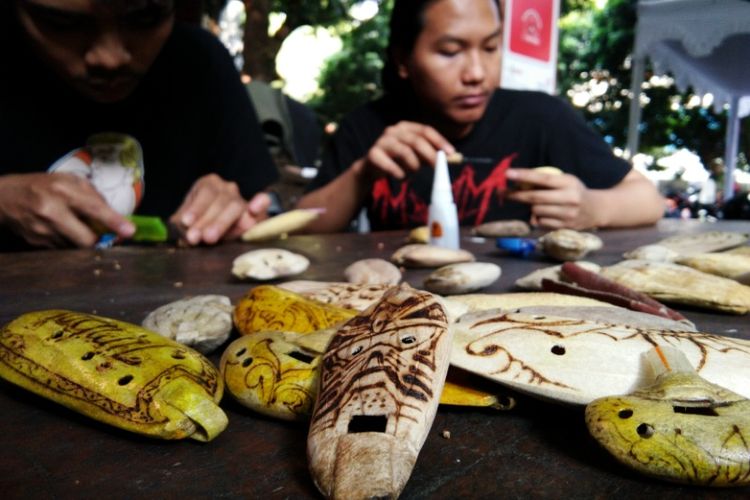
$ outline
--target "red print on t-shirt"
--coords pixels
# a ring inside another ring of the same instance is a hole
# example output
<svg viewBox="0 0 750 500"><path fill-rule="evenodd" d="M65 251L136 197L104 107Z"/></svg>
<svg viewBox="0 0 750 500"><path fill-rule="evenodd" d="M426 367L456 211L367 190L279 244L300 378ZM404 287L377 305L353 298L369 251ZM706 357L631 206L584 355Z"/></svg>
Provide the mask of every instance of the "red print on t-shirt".
<svg viewBox="0 0 750 500"><path fill-rule="evenodd" d="M482 182L476 185L476 168L470 164L465 165L460 174L452 183L452 190L458 213L459 221L463 224L477 225L482 223L490 208L490 204L498 190L505 190L507 185L505 173L516 155L510 155L499 162ZM399 184L399 191L394 194L387 178L381 178L374 184L372 189L373 205L372 215L376 216L383 225L407 227L416 224L426 224L428 215L428 203L417 195L408 180ZM495 203L501 203L496 197Z"/></svg>

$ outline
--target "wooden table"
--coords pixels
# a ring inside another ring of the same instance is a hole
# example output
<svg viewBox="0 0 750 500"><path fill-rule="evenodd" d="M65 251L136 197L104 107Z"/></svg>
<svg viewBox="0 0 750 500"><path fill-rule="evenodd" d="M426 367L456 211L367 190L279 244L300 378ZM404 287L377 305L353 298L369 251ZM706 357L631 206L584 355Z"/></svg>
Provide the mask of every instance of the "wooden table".
<svg viewBox="0 0 750 500"><path fill-rule="evenodd" d="M225 397L222 404L230 419L228 429L207 445L192 441L166 442L139 436L106 426L0 381L0 494L5 498L133 498L138 497L307 498L319 496L309 475L305 453L307 425L272 420L258 415ZM620 466L587 435L582 409L558 406L515 394L497 384L497 393L514 395L519 403L510 411L441 408L402 498L541 498L677 498L694 497L748 498L749 489L715 490L680 486L648 479ZM235 280L230 273L232 258L257 246L235 243L212 248L122 247L105 250L43 251L0 255L0 325L30 310L62 308L94 313L137 323L156 306L191 295L210 293L227 295L235 302L253 285ZM388 257L404 240L405 232L383 233L293 237L273 244L307 255L313 263L302 279L341 280L344 266L364 257ZM750 232L749 222L707 224L694 221L663 220L657 227L599 232L606 246L589 259L605 265L618 261L623 251L681 232L724 230ZM551 263L538 258L522 259L500 255L492 241L476 242L465 235L461 244L480 260L498 262L504 273L488 292L511 291L515 279ZM718 315L691 309L679 309L705 331L750 339L750 321L747 316ZM406 281L418 287L428 271L407 271ZM443 430L450 430L450 440L443 437ZM220 352L210 357L218 363Z"/></svg>

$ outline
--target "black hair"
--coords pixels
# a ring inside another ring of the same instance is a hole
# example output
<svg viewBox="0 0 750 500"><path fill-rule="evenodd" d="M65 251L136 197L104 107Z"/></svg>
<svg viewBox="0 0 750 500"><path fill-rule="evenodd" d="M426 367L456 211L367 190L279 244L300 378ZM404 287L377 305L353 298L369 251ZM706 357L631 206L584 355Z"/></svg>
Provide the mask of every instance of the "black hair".
<svg viewBox="0 0 750 500"><path fill-rule="evenodd" d="M397 61L404 58L412 52L415 44L424 27L424 13L427 7L438 0L395 0L390 19L389 28L389 37L385 61L381 76L385 92L403 96L407 95L412 91L409 83L398 76ZM501 0L493 0L497 6L502 21L502 9Z"/></svg>

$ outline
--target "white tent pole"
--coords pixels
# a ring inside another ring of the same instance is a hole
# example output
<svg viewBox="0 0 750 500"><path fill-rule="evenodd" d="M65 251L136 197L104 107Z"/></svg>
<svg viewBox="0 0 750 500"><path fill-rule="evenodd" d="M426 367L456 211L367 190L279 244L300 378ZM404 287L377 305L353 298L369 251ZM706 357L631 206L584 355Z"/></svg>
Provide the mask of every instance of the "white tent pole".
<svg viewBox="0 0 750 500"><path fill-rule="evenodd" d="M739 143L739 96L733 96L731 100L727 121L727 129L725 143L724 168L723 198L724 202L730 201L734 194L734 173L736 165Z"/></svg>
<svg viewBox="0 0 750 500"><path fill-rule="evenodd" d="M644 80L645 64L645 55L639 55L634 53L631 81L631 97L627 137L627 147L626 156L631 159L634 155L638 153L639 141L639 132L641 116L640 96L642 84Z"/></svg>

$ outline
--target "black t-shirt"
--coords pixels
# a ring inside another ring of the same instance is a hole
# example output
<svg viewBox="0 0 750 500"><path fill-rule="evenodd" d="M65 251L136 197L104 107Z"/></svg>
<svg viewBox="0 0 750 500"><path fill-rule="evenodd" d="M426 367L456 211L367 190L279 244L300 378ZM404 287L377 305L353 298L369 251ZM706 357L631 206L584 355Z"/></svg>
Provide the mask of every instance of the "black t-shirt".
<svg viewBox="0 0 750 500"><path fill-rule="evenodd" d="M609 188L620 182L630 170L629 164L613 155L609 147L568 104L558 98L539 92L498 89L494 94L483 117L469 135L453 144L465 157L493 159L492 163L453 165L449 166L454 196L461 225L474 225L498 219L530 219L529 205L501 200L496 188L505 186L504 170L510 167L531 167L552 165L577 176L589 188ZM326 151L320 172L308 189L312 190L327 184L365 154L388 126L403 120L416 120L408 105L386 95L357 109L345 117ZM433 174L431 166L424 167L403 181L383 177L375 182L366 203L371 226L375 230L406 228L426 224Z"/></svg>
<svg viewBox="0 0 750 500"><path fill-rule="evenodd" d="M10 27L0 38L3 65L0 91L0 174L42 172L72 150L84 146L88 137L99 132L117 132L133 136L142 146L145 171L145 190L137 213L167 217L174 213L195 181L212 171L225 179L237 182L243 195L248 198L274 181L277 172L263 139L254 109L226 50L215 37L200 28L177 24L148 74L133 93L123 101L111 104L98 104L80 96L42 64L32 52L17 26L6 20ZM22 249L25 245L6 228L0 228L0 249Z"/></svg>

